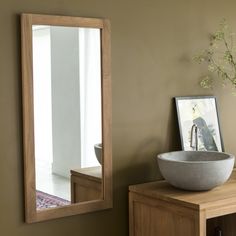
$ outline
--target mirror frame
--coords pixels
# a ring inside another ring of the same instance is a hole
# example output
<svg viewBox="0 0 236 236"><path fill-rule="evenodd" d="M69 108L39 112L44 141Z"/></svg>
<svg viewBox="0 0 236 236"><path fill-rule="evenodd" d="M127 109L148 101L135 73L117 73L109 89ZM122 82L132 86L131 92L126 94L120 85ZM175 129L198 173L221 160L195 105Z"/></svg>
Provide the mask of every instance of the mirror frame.
<svg viewBox="0 0 236 236"><path fill-rule="evenodd" d="M24 160L24 181L25 203L25 219L27 223L31 223L68 216L73 215L91 212L104 209L112 208L112 147L111 124L112 120L111 113L111 75L110 42L110 22L106 19L65 16L60 16L33 14L22 13L21 16L21 51L22 63L22 91L23 113L23 138ZM103 154L102 182L103 190L103 199L94 200L86 202L76 203L71 205L48 209L40 210L36 210L36 193L34 143L34 135L33 90L33 62L32 39L32 25L49 25L75 27L87 27L100 29L101 35L101 78L102 100L102 132Z"/></svg>

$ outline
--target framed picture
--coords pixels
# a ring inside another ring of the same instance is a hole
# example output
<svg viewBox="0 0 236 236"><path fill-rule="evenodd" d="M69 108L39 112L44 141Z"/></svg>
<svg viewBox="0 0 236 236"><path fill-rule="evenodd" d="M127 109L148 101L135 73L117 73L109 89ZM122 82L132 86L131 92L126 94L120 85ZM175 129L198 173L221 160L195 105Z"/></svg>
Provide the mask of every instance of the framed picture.
<svg viewBox="0 0 236 236"><path fill-rule="evenodd" d="M182 147L183 150L195 150L216 151L223 152L224 150L221 134L217 106L216 98L212 96L197 96L195 97L175 97L180 134Z"/></svg>

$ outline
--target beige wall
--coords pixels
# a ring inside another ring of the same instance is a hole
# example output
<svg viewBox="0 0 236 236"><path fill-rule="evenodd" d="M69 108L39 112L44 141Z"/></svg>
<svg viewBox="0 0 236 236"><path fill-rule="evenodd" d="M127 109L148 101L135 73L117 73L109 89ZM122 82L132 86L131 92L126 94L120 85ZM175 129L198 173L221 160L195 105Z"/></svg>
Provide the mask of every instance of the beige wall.
<svg viewBox="0 0 236 236"><path fill-rule="evenodd" d="M236 147L234 143L236 127L236 114L235 109L236 99L221 92L209 92L198 88L198 78L203 72L203 68L191 63L191 58L194 53L207 45L207 38L222 17L226 17L236 30L236 18L235 14L236 4L235 0L181 0L177 1L171 0L22 0L0 0L0 105L1 109L0 126L0 235L9 236L64 236L69 235L92 236L121 236L128 235L128 215L127 190L129 184L152 180L159 177L154 158L157 153L180 148L177 124L172 97L186 95L215 94L219 99L221 121L226 150L230 152L236 153ZM112 65L113 97L113 153L114 175L114 208L110 210L28 225L23 222L23 176L22 153L22 124L20 54L20 27L19 16L20 12L56 14L95 17L106 17L111 20L112 28Z"/></svg>

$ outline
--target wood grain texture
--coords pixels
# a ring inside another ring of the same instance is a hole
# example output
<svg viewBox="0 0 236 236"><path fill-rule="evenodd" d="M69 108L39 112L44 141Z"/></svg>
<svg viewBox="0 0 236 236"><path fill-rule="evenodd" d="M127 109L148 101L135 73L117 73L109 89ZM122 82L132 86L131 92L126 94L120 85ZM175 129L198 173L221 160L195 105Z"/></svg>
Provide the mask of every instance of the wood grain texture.
<svg viewBox="0 0 236 236"><path fill-rule="evenodd" d="M199 235L199 230L197 218L197 211L195 210L183 207L179 207L178 205L167 203L164 201L150 198L132 193L130 193L130 236L156 236L160 235L170 236L185 235L191 236L189 235L195 236Z"/></svg>
<svg viewBox="0 0 236 236"><path fill-rule="evenodd" d="M112 120L111 113L111 85L110 38L110 25L109 20L104 19L64 16L58 16L31 14L21 14L21 34L22 56L22 83L23 105L23 119L24 173L25 195L25 212L26 222L30 223L40 221L89 212L110 208L112 207L112 147L111 124ZM35 165L34 142L34 126L33 93L33 78L32 25L50 25L63 26L84 27L99 28L101 33L101 59L102 63L101 68L102 74L101 78L102 98L102 132L103 154L102 183L102 198L98 200L94 200L86 202L56 208L36 211Z"/></svg>
<svg viewBox="0 0 236 236"><path fill-rule="evenodd" d="M160 235L171 236L185 235L190 236L214 236L214 227L219 226L223 229L223 236L231 236L236 235L236 228L235 224L236 216L236 171L234 170L230 180L221 186L209 191L199 192L182 191L171 186L165 181L161 181L129 186L129 209L130 231L130 236Z"/></svg>
<svg viewBox="0 0 236 236"><path fill-rule="evenodd" d="M206 217L209 218L220 216L222 214L229 214L236 211L236 171L234 170L229 181L227 181L224 185L217 187L210 191L194 192L190 191L186 191L175 188L165 181L159 181L142 184L138 185L134 185L129 187L130 191L138 193L147 196L167 201L168 202L174 203L194 209L206 210ZM219 211L219 207L221 210Z"/></svg>
<svg viewBox="0 0 236 236"><path fill-rule="evenodd" d="M33 99L33 67L32 63L33 59L32 50L32 31L28 30L32 24L32 18L30 17L22 16L21 21L21 30L22 62L22 79L23 101L23 134L24 156L24 177L25 199L25 205L26 221L28 222L36 220L36 203L35 180L35 173L34 142L34 122Z"/></svg>
<svg viewBox="0 0 236 236"><path fill-rule="evenodd" d="M103 193L107 200L107 206L111 208L112 206L113 193L112 190L112 111L112 94L111 87L112 89L111 82L111 28L109 20L105 19L103 22L102 37L101 36L102 42L101 41L102 49L102 71L101 69L102 77L102 129L103 151L103 156L102 154L103 160L102 159L103 166L102 171L103 179L102 177L103 185Z"/></svg>
<svg viewBox="0 0 236 236"><path fill-rule="evenodd" d="M43 25L62 26L81 27L98 28L103 29L104 27L103 23L104 23L105 20L104 19L92 18L81 17L71 16L62 16L50 15L34 14L30 14L24 13L23 12L22 17L31 18L32 24L37 25Z"/></svg>

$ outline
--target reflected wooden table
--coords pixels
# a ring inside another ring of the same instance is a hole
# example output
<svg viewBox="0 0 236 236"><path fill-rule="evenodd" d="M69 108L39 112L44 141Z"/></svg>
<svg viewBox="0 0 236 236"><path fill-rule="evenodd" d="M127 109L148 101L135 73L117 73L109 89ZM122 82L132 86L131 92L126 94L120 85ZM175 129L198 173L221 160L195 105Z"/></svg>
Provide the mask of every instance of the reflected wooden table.
<svg viewBox="0 0 236 236"><path fill-rule="evenodd" d="M100 199L102 198L102 169L100 165L96 167L80 168L71 170L71 203L76 203Z"/></svg>

